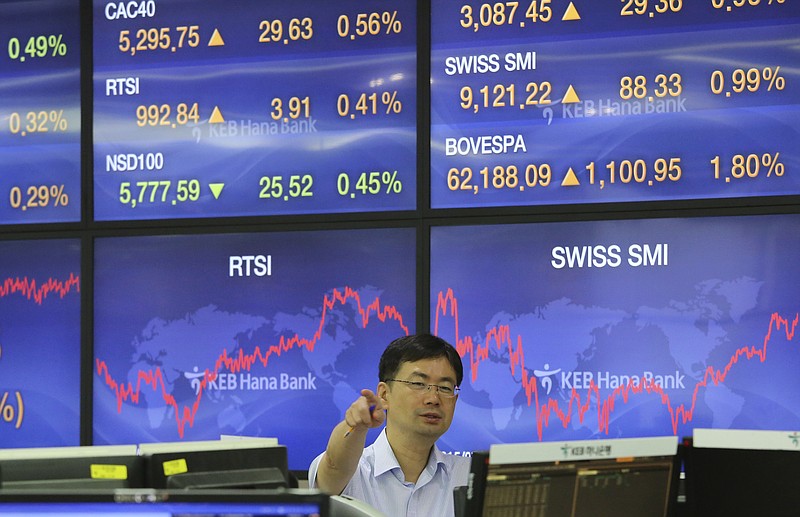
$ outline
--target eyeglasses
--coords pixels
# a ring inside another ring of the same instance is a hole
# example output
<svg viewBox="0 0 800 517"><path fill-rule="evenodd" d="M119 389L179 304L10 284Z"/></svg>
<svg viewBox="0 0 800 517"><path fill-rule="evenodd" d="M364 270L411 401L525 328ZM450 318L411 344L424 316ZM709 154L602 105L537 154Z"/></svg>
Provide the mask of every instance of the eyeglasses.
<svg viewBox="0 0 800 517"><path fill-rule="evenodd" d="M459 386L452 387L433 384L428 384L421 382L396 379L387 379L383 382L398 382L406 384L411 390L416 392L429 391L433 388L436 388L437 393L444 398L453 398L457 396L460 390Z"/></svg>

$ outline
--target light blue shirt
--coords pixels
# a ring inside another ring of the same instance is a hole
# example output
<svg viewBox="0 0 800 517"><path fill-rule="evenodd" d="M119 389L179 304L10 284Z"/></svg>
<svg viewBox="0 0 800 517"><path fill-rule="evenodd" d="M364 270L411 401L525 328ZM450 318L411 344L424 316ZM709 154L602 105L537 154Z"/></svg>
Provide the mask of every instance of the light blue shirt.
<svg viewBox="0 0 800 517"><path fill-rule="evenodd" d="M454 515L453 491L455 487L467 485L471 462L469 457L457 456L443 453L435 445L424 470L416 483L406 482L398 462L390 446L384 429L372 445L365 448L355 473L342 494L365 502L390 517L445 517ZM309 488L316 488L316 476L322 453L312 463L309 469Z"/></svg>

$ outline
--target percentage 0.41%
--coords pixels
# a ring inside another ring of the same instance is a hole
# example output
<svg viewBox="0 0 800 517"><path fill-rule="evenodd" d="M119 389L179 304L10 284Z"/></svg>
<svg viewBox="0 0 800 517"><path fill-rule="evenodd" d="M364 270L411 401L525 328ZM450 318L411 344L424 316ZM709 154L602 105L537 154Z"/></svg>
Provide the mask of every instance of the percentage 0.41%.
<svg viewBox="0 0 800 517"><path fill-rule="evenodd" d="M69 128L69 124L67 119L64 115L64 110L41 110L37 111L30 111L26 113L12 112L9 116L9 132L14 135L26 136L30 134L37 134L53 132L56 133L65 133Z"/></svg>
<svg viewBox="0 0 800 517"><path fill-rule="evenodd" d="M398 97L397 91L382 91L384 92L362 93L353 95L343 94L339 95L337 102L337 111L340 117L348 117L353 120L358 116L376 116L380 114L391 115L401 114L403 107L402 101Z"/></svg>
<svg viewBox="0 0 800 517"><path fill-rule="evenodd" d="M13 37L9 39L7 48L9 58L23 63L27 59L44 58L48 57L55 58L67 56L68 49L67 45L63 40L63 34L53 34L51 35L31 36L24 44L19 38Z"/></svg>
<svg viewBox="0 0 800 517"><path fill-rule="evenodd" d="M12 208L24 211L29 209L53 207L65 207L69 205L69 196L65 191L64 184L58 185L32 185L25 188L17 186L12 187L9 192L9 203Z"/></svg>
<svg viewBox="0 0 800 517"><path fill-rule="evenodd" d="M337 179L337 189L340 196L349 196L351 199L356 197L357 193L364 195L375 195L384 194L388 195L401 193L403 188L402 182L397 176L397 171L370 171L358 174L354 183L350 174L346 172L341 172Z"/></svg>
<svg viewBox="0 0 800 517"><path fill-rule="evenodd" d="M9 400L10 392L5 392L0 399L0 422L4 422L12 425L18 430L21 426L23 421L24 411L24 404L22 395L18 390L15 395L17 407L14 407L13 400Z"/></svg>
<svg viewBox="0 0 800 517"><path fill-rule="evenodd" d="M764 171L767 178L774 177L783 177L786 172L785 164L781 161L779 152L774 153L752 154L737 154L732 156L729 163L725 164L719 155L715 156L710 162L713 166L715 179L723 179L727 183L736 180L746 178L754 179L760 176Z"/></svg>

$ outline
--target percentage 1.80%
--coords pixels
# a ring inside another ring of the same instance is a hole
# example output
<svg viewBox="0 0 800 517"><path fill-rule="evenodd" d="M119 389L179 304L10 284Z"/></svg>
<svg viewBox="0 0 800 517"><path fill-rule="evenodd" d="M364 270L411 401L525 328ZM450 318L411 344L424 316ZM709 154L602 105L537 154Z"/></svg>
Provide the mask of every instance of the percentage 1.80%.
<svg viewBox="0 0 800 517"><path fill-rule="evenodd" d="M730 162L727 166L723 164L720 156L715 156L710 162L713 166L715 179L719 179L724 178L726 184L733 179L741 179L745 178L756 179L764 170L766 178L775 177L783 177L786 171L785 165L780 159L780 152L773 153L753 154L737 154L732 156Z"/></svg>
<svg viewBox="0 0 800 517"><path fill-rule="evenodd" d="M65 207L69 205L69 196L65 191L64 184L58 185L32 185L24 188L17 186L12 187L9 192L9 203L12 208L24 211L28 209L52 207Z"/></svg>

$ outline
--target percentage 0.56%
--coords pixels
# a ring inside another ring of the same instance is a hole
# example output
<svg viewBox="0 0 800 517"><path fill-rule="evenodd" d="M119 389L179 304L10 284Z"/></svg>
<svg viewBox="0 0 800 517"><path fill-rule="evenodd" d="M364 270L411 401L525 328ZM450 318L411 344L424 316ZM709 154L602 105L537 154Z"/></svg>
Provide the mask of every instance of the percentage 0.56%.
<svg viewBox="0 0 800 517"><path fill-rule="evenodd" d="M353 39L364 37L371 37L396 35L401 33L403 28L402 22L398 17L398 12L395 10L381 12L361 13L350 15L344 14L339 16L337 23L337 30L339 37Z"/></svg>
<svg viewBox="0 0 800 517"><path fill-rule="evenodd" d="M14 135L24 136L36 134L49 133L65 133L69 128L69 124L63 110L39 110L37 111L30 111L23 113L17 112L13 112L9 115L8 122L9 132Z"/></svg>
<svg viewBox="0 0 800 517"><path fill-rule="evenodd" d="M9 203L12 208L24 211L31 209L53 207L65 207L69 205L69 195L66 193L64 184L53 184L51 185L32 185L27 187L13 186L9 192Z"/></svg>
<svg viewBox="0 0 800 517"><path fill-rule="evenodd" d="M26 40L21 40L16 37L11 37L8 42L7 49L9 58L21 63L26 61L26 59L49 58L57 58L66 56L68 52L67 44L63 40L63 34L52 34L48 35L31 36Z"/></svg>
<svg viewBox="0 0 800 517"><path fill-rule="evenodd" d="M13 400L10 399L10 393L5 391L0 398L0 422L2 422L13 425L17 430L22 426L24 413L24 404L22 394L18 391L15 392L14 397L16 400L16 408L13 404Z"/></svg>

